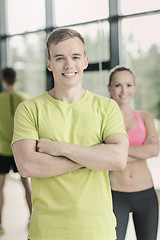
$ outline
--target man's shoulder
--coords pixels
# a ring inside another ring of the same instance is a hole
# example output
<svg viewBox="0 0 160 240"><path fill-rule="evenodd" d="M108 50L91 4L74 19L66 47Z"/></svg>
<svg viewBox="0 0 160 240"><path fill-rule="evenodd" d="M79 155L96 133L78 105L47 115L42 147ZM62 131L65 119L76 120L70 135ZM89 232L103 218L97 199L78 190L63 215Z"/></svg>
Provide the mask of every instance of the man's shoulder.
<svg viewBox="0 0 160 240"><path fill-rule="evenodd" d="M88 97L94 101L100 104L111 105L109 104L114 105L117 103L112 99L104 96L103 96L99 94L88 91L87 90Z"/></svg>
<svg viewBox="0 0 160 240"><path fill-rule="evenodd" d="M34 108L38 105L42 105L40 104L44 101L45 97L45 94L47 93L42 93L44 94L31 98L24 101L19 104L18 108Z"/></svg>

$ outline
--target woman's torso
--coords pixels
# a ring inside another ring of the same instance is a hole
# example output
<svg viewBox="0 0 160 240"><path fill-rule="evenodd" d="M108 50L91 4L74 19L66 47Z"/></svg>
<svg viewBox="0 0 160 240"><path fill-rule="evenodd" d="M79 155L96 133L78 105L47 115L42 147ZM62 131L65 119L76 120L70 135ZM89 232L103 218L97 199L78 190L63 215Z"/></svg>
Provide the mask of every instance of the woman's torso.
<svg viewBox="0 0 160 240"><path fill-rule="evenodd" d="M118 191L131 192L144 190L149 188L153 186L153 183L151 174L147 166L147 164L146 159L136 159L136 161L130 161L132 160L130 156L128 156L128 160L126 168L122 171L114 171L110 172L110 178L112 190ZM146 137L145 132L145 126L144 124L142 115L136 111L133 111L132 118L127 123L127 119L124 124L127 125L126 130L129 129L127 132L128 132L130 145L134 146L136 145L140 145L144 142ZM136 127L132 128L133 124ZM132 124L129 123L131 122Z"/></svg>

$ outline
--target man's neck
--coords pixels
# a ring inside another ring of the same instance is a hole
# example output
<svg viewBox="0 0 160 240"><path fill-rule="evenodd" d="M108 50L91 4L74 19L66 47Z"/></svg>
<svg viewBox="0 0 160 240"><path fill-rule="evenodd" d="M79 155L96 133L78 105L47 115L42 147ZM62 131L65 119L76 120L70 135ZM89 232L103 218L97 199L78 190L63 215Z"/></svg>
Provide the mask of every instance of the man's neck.
<svg viewBox="0 0 160 240"><path fill-rule="evenodd" d="M55 99L66 103L69 104L70 104L77 101L82 98L85 93L85 90L83 88L77 89L77 92L74 87L74 89L71 89L73 88L65 90L53 88L49 91L49 95Z"/></svg>

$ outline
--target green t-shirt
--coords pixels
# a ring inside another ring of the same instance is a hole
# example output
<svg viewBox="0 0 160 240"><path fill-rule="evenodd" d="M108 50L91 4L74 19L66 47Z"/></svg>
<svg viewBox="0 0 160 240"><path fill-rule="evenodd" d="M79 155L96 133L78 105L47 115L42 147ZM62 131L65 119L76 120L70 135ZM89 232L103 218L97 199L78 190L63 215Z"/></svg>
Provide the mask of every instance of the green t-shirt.
<svg viewBox="0 0 160 240"><path fill-rule="evenodd" d="M110 185L107 171L95 171L84 167L69 173L54 177L46 178L32 178L32 197L34 210L32 215L30 228L28 238L32 240L113 240L116 238L115 230L116 222L113 212ZM123 119L118 106L113 100L86 91L83 97L79 100L73 103L69 104L54 99L47 93L23 103L18 106L15 116L15 125L14 129L13 142L23 139L33 139L46 138L57 141L61 141L84 146L92 146L103 142L106 137L112 134L121 133L125 134Z"/></svg>
<svg viewBox="0 0 160 240"><path fill-rule="evenodd" d="M14 115L16 109L19 104L20 103L25 100L29 97L25 94L21 92L13 93L2 92L1 94L0 92L0 155L7 156L12 156L13 154L11 148L11 144L13 133Z"/></svg>

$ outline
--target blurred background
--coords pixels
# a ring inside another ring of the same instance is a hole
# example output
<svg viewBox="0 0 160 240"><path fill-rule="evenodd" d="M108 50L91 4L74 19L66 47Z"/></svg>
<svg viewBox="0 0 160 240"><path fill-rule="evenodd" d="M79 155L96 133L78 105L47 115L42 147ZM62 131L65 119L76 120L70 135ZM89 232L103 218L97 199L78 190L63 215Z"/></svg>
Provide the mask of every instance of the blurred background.
<svg viewBox="0 0 160 240"><path fill-rule="evenodd" d="M46 66L47 51L46 46L46 38L51 31L59 27L70 27L80 32L85 39L86 47L86 52L89 58L89 65L84 74L83 85L86 89L104 96L109 97L107 87L109 70L116 65L123 65L132 69L136 77L137 91L132 104L137 110L145 110L151 112L154 117L157 131L160 137L160 35L159 31L160 13L160 0L128 0L76 0L0 0L0 69L6 66L11 66L16 69L20 78L19 89L27 93L32 97L39 95L53 87L54 82L51 74L47 71ZM160 157L148 159L148 165L151 171L156 189L160 191ZM19 180L13 176L8 176L9 181L14 178L15 182ZM0 237L3 240L9 240L4 236ZM4 192L8 195L7 188L7 184ZM131 235L129 235L129 240L132 240ZM21 236L21 240L26 239ZM23 189L18 188L20 192ZM2 88L0 85L0 92Z"/></svg>

